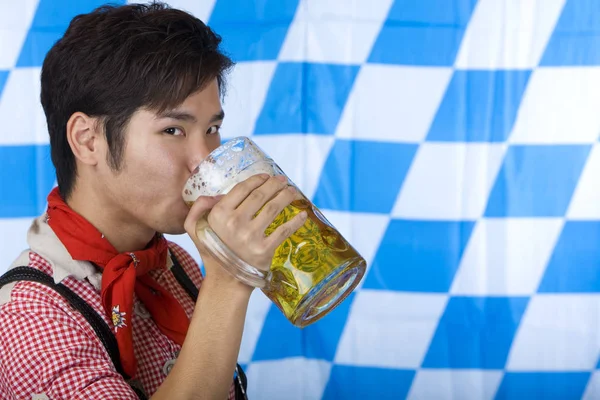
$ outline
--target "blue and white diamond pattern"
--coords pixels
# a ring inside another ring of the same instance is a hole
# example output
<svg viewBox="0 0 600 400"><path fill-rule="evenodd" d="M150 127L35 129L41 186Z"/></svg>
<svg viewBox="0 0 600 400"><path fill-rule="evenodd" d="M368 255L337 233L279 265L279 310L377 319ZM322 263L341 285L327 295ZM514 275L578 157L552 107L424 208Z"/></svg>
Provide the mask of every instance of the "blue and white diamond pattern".
<svg viewBox="0 0 600 400"><path fill-rule="evenodd" d="M383 398L433 399L600 398L600 186L600 3L595 0L402 0L174 0L169 4L191 11L223 36L225 48L238 64L230 77L225 109L224 138L249 135L263 147L368 260L368 272L358 289L329 316L304 330L293 328L261 292L253 293L239 357L249 376L249 397L264 399L350 399ZM44 211L46 194L55 184L43 112L39 103L39 75L43 57L73 16L104 3L100 0L24 0L3 5L0 20L0 246L5 269L25 246L25 233L32 217ZM186 237L169 237L195 253Z"/></svg>

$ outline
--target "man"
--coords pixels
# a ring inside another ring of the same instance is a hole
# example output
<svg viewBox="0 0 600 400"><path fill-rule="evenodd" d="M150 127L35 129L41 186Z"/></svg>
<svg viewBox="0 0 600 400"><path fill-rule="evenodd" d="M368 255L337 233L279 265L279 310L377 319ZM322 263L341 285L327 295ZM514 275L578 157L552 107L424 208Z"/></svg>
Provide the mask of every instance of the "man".
<svg viewBox="0 0 600 400"><path fill-rule="evenodd" d="M99 314L114 332L124 373L137 382L151 399L234 399L233 379L251 288L239 282L201 250L194 230L198 219L206 215L213 231L245 261L260 268L268 268L276 246L302 225L305 215L299 215L266 238L264 229L295 196L283 180L256 175L236 186L226 197L198 199L190 210L180 195L185 182L198 163L220 144L219 128L224 117L221 104L226 73L234 63L219 51L220 38L198 19L162 4L103 7L74 19L65 34L46 55L41 75L41 100L47 119L52 157L59 185L48 196L48 211L34 221L28 234L29 248L10 267L25 266L42 271L77 294ZM96 399L136 399L136 393L116 368L100 339L85 318L56 291L40 283L19 280L0 289L0 398L5 399L41 398ZM203 279L193 258L177 245L167 242L162 234L190 234L205 265L206 275ZM178 262L200 292L195 302L187 295L170 268ZM259 218L252 217L267 203Z"/></svg>

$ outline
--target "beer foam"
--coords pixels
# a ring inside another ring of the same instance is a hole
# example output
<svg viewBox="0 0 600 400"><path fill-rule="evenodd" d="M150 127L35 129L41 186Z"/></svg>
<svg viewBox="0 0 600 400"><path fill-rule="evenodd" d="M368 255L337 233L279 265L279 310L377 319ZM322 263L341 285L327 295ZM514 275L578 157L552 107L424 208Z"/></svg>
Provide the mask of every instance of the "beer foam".
<svg viewBox="0 0 600 400"><path fill-rule="evenodd" d="M187 181L183 191L183 199L188 203L192 203L200 196L212 196L226 194L236 185L254 175L265 173L272 176L282 174L282 171L270 160L261 160L252 164L240 171L236 170L234 166L229 165L231 163L225 163L228 165L219 165L213 162L204 162L200 164L191 177Z"/></svg>

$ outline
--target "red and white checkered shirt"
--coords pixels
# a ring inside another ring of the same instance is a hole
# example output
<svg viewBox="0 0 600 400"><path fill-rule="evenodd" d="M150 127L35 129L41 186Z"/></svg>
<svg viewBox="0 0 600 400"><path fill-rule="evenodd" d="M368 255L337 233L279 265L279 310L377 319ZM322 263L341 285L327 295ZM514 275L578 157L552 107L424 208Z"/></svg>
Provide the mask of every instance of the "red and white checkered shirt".
<svg viewBox="0 0 600 400"><path fill-rule="evenodd" d="M0 306L0 399L137 399L136 394L116 371L107 352L94 331L83 316L71 307L69 303L55 291L42 284L31 282L16 282L10 293L10 300ZM177 357L180 347L161 332L139 300L135 298L132 319L134 350L138 365L136 378L143 386L149 397L158 389ZM102 306L100 292L88 281L69 276L61 282L87 302L110 324ZM190 318L195 304L168 269L151 272L156 281L172 293L182 305ZM200 289L202 279L200 270L194 259L184 250L171 242L170 249L194 284ZM29 251L29 266L53 276L52 264L35 252ZM233 379L229 395L230 400L235 398Z"/></svg>

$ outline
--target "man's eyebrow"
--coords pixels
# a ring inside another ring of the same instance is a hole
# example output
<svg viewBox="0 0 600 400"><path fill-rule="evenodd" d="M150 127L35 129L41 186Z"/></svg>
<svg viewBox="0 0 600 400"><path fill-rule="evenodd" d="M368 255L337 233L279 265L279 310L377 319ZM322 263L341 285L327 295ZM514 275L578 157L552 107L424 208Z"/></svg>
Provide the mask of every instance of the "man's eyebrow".
<svg viewBox="0 0 600 400"><path fill-rule="evenodd" d="M197 123L197 118L193 115L189 113L183 111L171 110L167 110L157 115L157 119L163 119L167 118L172 119L184 121L186 122ZM213 123L224 119L225 114L223 110L219 110L221 111L212 116L209 123Z"/></svg>
<svg viewBox="0 0 600 400"><path fill-rule="evenodd" d="M223 120L225 116L225 114L223 110L220 110L220 112L216 114L211 117L210 122L211 123Z"/></svg>
<svg viewBox="0 0 600 400"><path fill-rule="evenodd" d="M172 119L188 122L196 123L197 121L196 117L189 113L182 111L171 110L167 110L158 114L157 117L159 119L163 119L167 118Z"/></svg>

